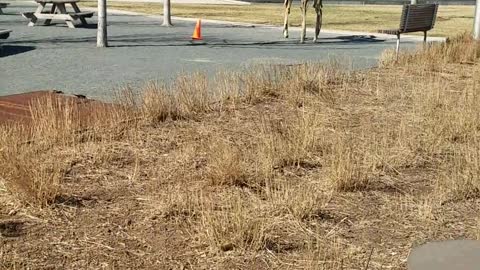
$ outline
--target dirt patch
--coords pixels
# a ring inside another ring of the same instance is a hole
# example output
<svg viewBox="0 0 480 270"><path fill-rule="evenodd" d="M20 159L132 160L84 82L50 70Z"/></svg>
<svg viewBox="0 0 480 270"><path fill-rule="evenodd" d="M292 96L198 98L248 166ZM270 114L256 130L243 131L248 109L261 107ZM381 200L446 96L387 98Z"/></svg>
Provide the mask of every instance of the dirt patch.
<svg viewBox="0 0 480 270"><path fill-rule="evenodd" d="M0 236L9 238L10 237L19 237L25 234L25 223L24 221L10 220L4 220L0 221Z"/></svg>

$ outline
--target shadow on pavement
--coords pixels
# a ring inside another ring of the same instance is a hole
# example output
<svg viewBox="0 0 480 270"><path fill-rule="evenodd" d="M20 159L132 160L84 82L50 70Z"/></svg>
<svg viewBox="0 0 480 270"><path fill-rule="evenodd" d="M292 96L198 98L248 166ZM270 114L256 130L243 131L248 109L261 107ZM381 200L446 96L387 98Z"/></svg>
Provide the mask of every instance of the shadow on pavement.
<svg viewBox="0 0 480 270"><path fill-rule="evenodd" d="M4 45L0 47L0 58L14 55L23 53L34 50L35 48L36 47L30 46L21 46L13 45L15 46L9 45Z"/></svg>
<svg viewBox="0 0 480 270"><path fill-rule="evenodd" d="M200 41L192 41L188 36L178 33L163 33L161 34L136 34L109 36L110 47L116 48L141 47L165 47L178 46L182 47L195 46L205 46L213 48L226 48L230 47L271 49L272 48L292 48L313 49L321 47L323 45L343 45L347 46L365 44L371 44L385 42L385 39L379 39L375 36L369 35L355 35L327 37L320 37L315 44L309 37L304 44L300 44L298 39L294 38L269 41L253 41L249 42L244 39L240 38L227 39L204 36L204 39ZM97 38L93 35L85 35L83 36L78 36L31 39L19 39L10 41L9 44L39 44L72 44L95 43ZM85 27L78 28L96 28L96 25L89 24Z"/></svg>
<svg viewBox="0 0 480 270"><path fill-rule="evenodd" d="M93 23L88 23L85 25L78 25L74 26L77 28L88 29L97 29L97 24Z"/></svg>
<svg viewBox="0 0 480 270"><path fill-rule="evenodd" d="M5 12L1 15L3 16L18 16L22 14L20 13L11 13L4 11Z"/></svg>

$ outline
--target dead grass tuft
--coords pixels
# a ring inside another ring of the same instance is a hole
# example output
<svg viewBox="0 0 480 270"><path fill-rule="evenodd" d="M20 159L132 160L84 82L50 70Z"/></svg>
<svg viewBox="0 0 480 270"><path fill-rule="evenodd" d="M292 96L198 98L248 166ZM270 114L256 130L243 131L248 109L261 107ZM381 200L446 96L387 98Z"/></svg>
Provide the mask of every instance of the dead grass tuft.
<svg viewBox="0 0 480 270"><path fill-rule="evenodd" d="M334 190L343 191L361 190L367 187L369 182L370 172L372 171L371 164L368 160L370 152L365 152L366 148L357 147L352 141L353 138L341 138L334 142L331 155L332 157L330 163L328 177L328 181Z"/></svg>
<svg viewBox="0 0 480 270"><path fill-rule="evenodd" d="M260 122L258 136L259 143L257 147L256 158L258 177L266 179L273 177L275 170L287 166L296 166L300 167L306 165L315 166L316 162L313 150L323 141L318 136L318 130L321 126L321 118L314 113L306 112L302 110L296 110L291 112L292 115L287 114L285 118L275 119L276 118L267 119L263 118Z"/></svg>
<svg viewBox="0 0 480 270"><path fill-rule="evenodd" d="M220 206L215 203L215 199L211 198L204 198L201 210L200 225L199 233L208 242L210 246L226 251L236 248L242 250L259 250L265 247L267 225L266 221L255 212L259 210L257 206L251 202L248 202L242 199L239 194L234 194L227 200L228 204Z"/></svg>
<svg viewBox="0 0 480 270"><path fill-rule="evenodd" d="M480 44L473 39L471 33L465 31L463 34L450 38L449 37L445 43L433 44L428 44L419 48L413 52L401 52L397 61L396 59L394 50L386 50L380 58L380 64L385 67L397 65L408 66L416 66L417 69L420 66L427 70L438 70L443 64L450 63L464 63L471 64L475 63L480 54Z"/></svg>
<svg viewBox="0 0 480 270"><path fill-rule="evenodd" d="M184 75L178 76L175 82L169 87L153 82L147 83L141 93L141 98L142 102L141 106L144 117L149 121L154 124L162 122L168 119L176 120L181 119L188 119L196 117L200 114L211 111L214 107L215 97L214 93L208 89L208 82L205 74L197 73L190 76Z"/></svg>
<svg viewBox="0 0 480 270"><path fill-rule="evenodd" d="M247 156L245 149L241 149L241 147L231 142L217 138L209 143L207 157L208 162L207 177L213 185L249 186L252 184L247 182L249 182L250 177L246 160Z"/></svg>

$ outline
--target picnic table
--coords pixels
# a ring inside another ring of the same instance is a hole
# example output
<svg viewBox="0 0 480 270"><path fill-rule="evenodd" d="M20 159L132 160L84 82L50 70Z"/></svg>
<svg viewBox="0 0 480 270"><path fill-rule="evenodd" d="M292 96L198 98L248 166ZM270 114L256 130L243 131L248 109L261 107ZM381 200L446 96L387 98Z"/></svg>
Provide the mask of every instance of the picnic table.
<svg viewBox="0 0 480 270"><path fill-rule="evenodd" d="M37 2L38 6L35 12L27 12L22 14L24 18L31 19L27 26L35 26L39 18L40 19L45 19L45 25L49 25L52 20L62 20L66 23L69 28L76 28L74 23L79 19L82 25L88 24L85 18L89 18L93 16L93 12L81 12L77 4L76 4L80 0L34 0ZM74 12L67 12L66 3L72 6ZM47 6L47 4L52 5L49 9Z"/></svg>

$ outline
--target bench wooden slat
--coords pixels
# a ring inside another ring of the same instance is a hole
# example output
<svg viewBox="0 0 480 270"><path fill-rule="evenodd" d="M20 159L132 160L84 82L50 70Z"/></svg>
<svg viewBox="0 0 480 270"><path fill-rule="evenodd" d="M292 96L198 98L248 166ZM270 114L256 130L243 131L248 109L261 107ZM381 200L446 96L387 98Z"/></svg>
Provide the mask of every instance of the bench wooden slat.
<svg viewBox="0 0 480 270"><path fill-rule="evenodd" d="M67 20L71 21L75 19L69 14L59 14L43 13L25 12L27 13L22 13L22 16L28 19L36 18L37 19L44 19L51 20L55 19L62 20Z"/></svg>
<svg viewBox="0 0 480 270"><path fill-rule="evenodd" d="M435 23L435 19L438 7L438 4L424 4L422 5L404 5L402 12L402 15L399 30L403 33L422 31L427 31L432 29Z"/></svg>
<svg viewBox="0 0 480 270"><path fill-rule="evenodd" d="M434 27L438 4L424 4L420 5L404 5L402 11L398 33L404 33L422 31L426 31L430 30ZM392 33L396 32L394 28L393 30L382 30L381 33Z"/></svg>
<svg viewBox="0 0 480 270"><path fill-rule="evenodd" d="M74 13L62 14L42 13L26 12L21 14L23 15L22 16L28 19L34 18L41 19L48 19L52 20L56 19L57 20L68 20L72 21L77 19L80 18L88 18L93 16L94 12L86 12Z"/></svg>

